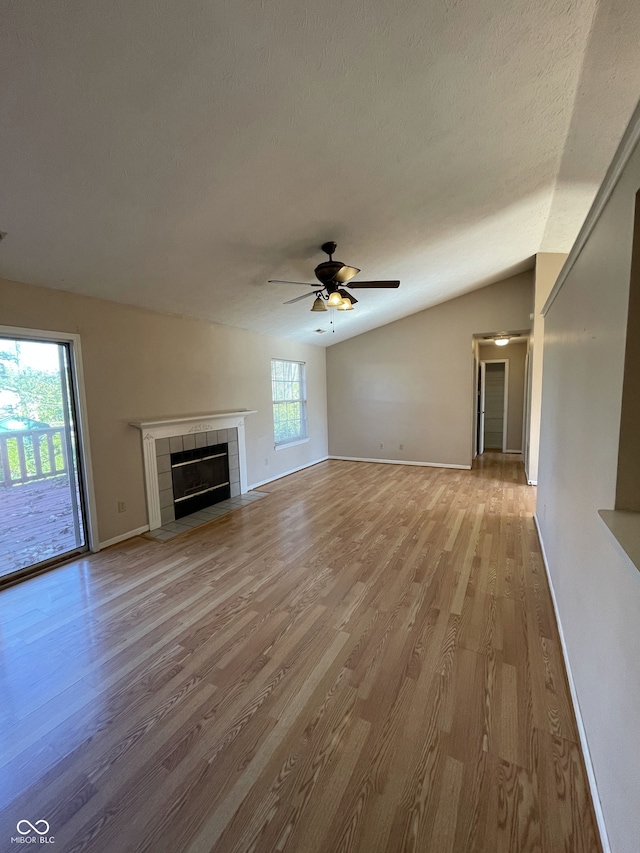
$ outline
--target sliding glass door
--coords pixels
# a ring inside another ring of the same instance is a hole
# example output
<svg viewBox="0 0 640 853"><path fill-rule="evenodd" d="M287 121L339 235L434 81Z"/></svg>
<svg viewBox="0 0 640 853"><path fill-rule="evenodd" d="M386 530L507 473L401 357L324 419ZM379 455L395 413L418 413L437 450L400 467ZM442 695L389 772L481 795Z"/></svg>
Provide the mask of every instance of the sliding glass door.
<svg viewBox="0 0 640 853"><path fill-rule="evenodd" d="M0 335L0 582L37 570L64 557L87 550L86 521L75 389L71 343L63 341L16 338Z"/></svg>

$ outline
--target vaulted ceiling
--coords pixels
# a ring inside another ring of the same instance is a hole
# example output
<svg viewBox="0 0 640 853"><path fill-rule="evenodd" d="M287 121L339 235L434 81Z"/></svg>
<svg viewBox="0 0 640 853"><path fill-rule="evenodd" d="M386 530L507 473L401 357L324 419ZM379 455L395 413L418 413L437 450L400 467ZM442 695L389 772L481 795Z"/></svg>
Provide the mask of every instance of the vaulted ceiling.
<svg viewBox="0 0 640 853"><path fill-rule="evenodd" d="M635 0L380 0L261 0L60 0L3 2L0 35L0 230L9 233L0 245L0 276L326 345L528 268L535 253L569 251L640 94L640 4ZM272 278L311 281L324 240L338 241L337 259L361 268L360 279L401 278L400 291L359 291L357 310L335 316L335 334L318 335L314 329L329 328L329 314L310 314L311 300L281 304L304 291L294 286L266 284Z"/></svg>

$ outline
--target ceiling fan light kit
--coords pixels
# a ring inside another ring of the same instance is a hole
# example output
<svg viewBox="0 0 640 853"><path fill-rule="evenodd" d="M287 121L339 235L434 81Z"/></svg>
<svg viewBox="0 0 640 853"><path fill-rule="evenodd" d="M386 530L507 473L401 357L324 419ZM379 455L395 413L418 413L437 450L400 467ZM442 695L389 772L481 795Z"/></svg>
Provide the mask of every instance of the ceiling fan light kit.
<svg viewBox="0 0 640 853"><path fill-rule="evenodd" d="M292 284L311 287L315 290L300 297L288 300L283 304L290 304L310 296L315 296L312 312L327 311L327 306L344 311L353 310L353 306L359 302L353 295L340 286L348 282L361 270L332 259L337 246L336 242L325 242L320 249L329 255L329 260L317 265L314 272L322 286L322 290L317 290L317 285L309 282L297 282L278 280L269 280L269 283L275 283ZM349 288L398 288L400 284L399 280L393 281L366 281L350 283Z"/></svg>
<svg viewBox="0 0 640 853"><path fill-rule="evenodd" d="M348 299L353 306L359 302L353 295L349 293L345 290L339 287L338 292L344 301Z"/></svg>
<svg viewBox="0 0 640 853"><path fill-rule="evenodd" d="M339 287L338 292L342 299L342 302L337 306L338 310L346 311L353 310L353 306L359 301L355 297L350 294L345 290Z"/></svg>
<svg viewBox="0 0 640 853"><path fill-rule="evenodd" d="M327 312L327 307L325 303L321 297L317 295L315 300L311 309L312 312Z"/></svg>

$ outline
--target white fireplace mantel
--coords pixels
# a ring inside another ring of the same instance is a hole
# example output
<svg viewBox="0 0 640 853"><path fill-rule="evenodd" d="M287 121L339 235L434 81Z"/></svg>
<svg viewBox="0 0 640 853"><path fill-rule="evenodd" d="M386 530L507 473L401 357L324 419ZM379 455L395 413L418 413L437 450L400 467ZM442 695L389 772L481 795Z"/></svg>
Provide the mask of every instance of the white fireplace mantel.
<svg viewBox="0 0 640 853"><path fill-rule="evenodd" d="M158 486L158 475L155 442L159 439L223 429L236 428L238 433L238 443L240 486L241 493L247 493L246 452L244 422L246 416L256 413L256 409L233 411L210 412L180 417L165 417L129 422L141 432L149 525L151 531L161 526L160 496Z"/></svg>

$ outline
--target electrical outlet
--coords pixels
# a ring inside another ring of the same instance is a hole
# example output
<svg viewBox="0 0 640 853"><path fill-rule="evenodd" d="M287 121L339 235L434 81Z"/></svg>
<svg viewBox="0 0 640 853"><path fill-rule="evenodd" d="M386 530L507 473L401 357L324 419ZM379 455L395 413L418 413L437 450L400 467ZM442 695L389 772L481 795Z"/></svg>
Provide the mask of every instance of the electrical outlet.
<svg viewBox="0 0 640 853"><path fill-rule="evenodd" d="M118 501L117 506L119 514L120 513L122 513L126 511L126 506L125 502L121 501Z"/></svg>

